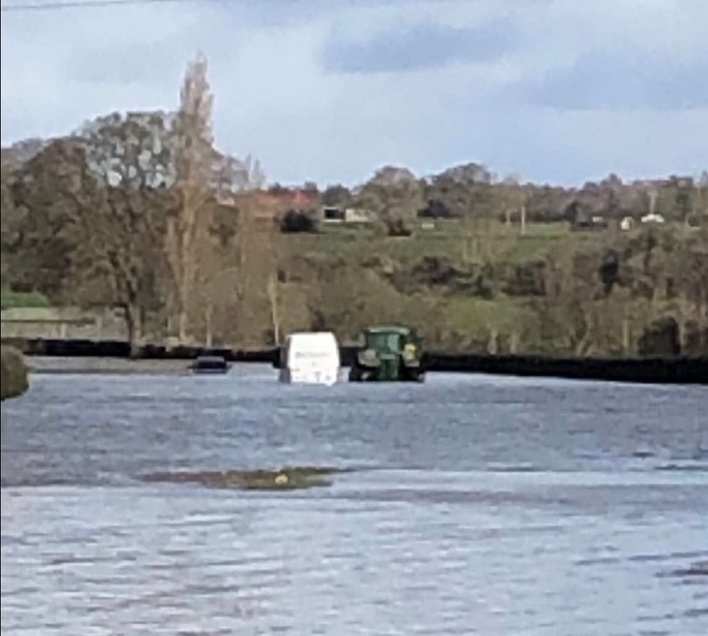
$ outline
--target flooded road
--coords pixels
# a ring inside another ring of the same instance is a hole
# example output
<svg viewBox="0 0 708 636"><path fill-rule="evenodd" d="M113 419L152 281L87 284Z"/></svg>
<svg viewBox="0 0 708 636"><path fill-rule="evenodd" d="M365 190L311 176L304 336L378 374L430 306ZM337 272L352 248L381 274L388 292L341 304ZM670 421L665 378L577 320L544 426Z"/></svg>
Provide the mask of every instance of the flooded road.
<svg viewBox="0 0 708 636"><path fill-rule="evenodd" d="M664 387L434 374L422 386L341 384L331 388L279 385L274 370L256 365L237 367L228 376L140 375L35 375L28 395L2 405L2 633L13 634L111 635L116 634L524 634L543 635L708 634L708 577L702 568L708 560L708 391L700 387ZM267 492L213 489L197 484L144 483L140 477L153 471L273 468L290 464L313 464L355 469L335 476L330 487L299 491Z"/></svg>

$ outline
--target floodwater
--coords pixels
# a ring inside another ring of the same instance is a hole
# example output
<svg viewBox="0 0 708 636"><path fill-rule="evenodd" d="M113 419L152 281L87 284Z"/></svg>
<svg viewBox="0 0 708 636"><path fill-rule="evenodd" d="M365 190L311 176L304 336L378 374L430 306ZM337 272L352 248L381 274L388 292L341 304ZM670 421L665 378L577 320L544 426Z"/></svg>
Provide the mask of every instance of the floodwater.
<svg viewBox="0 0 708 636"><path fill-rule="evenodd" d="M30 393L2 405L2 632L12 635L317 634L654 635L705 636L708 631L708 497L708 392L702 387L661 387L431 373L424 385L365 385L344 383L330 388L280 385L272 368L257 366L236 367L228 376L146 375L35 375ZM331 487L299 491L265 492L212 489L196 484L144 483L139 476L153 471L277 467L287 464L321 464L356 469L336 476Z"/></svg>

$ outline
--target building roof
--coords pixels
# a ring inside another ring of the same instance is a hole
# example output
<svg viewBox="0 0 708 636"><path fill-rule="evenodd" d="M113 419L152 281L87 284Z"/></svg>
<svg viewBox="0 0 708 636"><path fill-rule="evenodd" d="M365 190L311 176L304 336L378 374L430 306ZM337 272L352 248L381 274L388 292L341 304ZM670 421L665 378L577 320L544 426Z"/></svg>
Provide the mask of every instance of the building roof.
<svg viewBox="0 0 708 636"><path fill-rule="evenodd" d="M380 325L378 326L370 327L365 330L369 333L397 333L405 335L411 332L411 329L407 327L398 325Z"/></svg>

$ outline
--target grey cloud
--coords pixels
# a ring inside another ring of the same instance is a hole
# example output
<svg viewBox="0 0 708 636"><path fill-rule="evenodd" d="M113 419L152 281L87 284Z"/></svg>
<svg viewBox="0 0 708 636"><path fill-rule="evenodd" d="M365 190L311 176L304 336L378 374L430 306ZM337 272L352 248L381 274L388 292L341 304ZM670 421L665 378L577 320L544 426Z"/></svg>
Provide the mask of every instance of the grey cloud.
<svg viewBox="0 0 708 636"><path fill-rule="evenodd" d="M324 8L323 0L290 0L286 2L279 0L260 0L254 3L249 0L238 0L229 4L224 3L234 24L260 26L288 26L320 16ZM338 0L333 0L332 4L338 4Z"/></svg>
<svg viewBox="0 0 708 636"><path fill-rule="evenodd" d="M667 59L654 59L649 55L644 58L614 56L604 53L580 56L570 68L551 70L541 77L512 88L516 96L534 104L565 110L584 110L595 109L618 110L650 109L661 110L686 110L708 108L708 56L685 62Z"/></svg>
<svg viewBox="0 0 708 636"><path fill-rule="evenodd" d="M286 0L259 0L255 3L251 0L238 0L227 4L230 13L237 18L241 24L245 23L263 26L277 26L292 25L323 17L333 17L344 10L389 9L400 9L408 5L420 6L428 4L431 0Z"/></svg>
<svg viewBox="0 0 708 636"><path fill-rule="evenodd" d="M498 18L473 27L451 27L439 25L429 21L417 23L411 26L376 33L364 41L353 41L338 37L336 29L331 35L325 47L323 58L324 69L330 72L350 74L361 74L410 71L442 67L452 62L464 61L487 62L500 58L515 45L515 27L508 19Z"/></svg>
<svg viewBox="0 0 708 636"><path fill-rule="evenodd" d="M695 141L708 135L707 83L705 43L691 31L662 37L666 29L659 18L634 25L627 11L605 25L597 5L552 2L554 11L543 12L530 0L461 0L456 12L483 5L487 16L496 8L499 19L471 28L447 28L415 20L418 15L437 15L440 0L289 0L237 1L194 6L186 4L166 11L154 5L105 12L113 21L96 12L21 14L3 22L2 134L4 143L28 136L64 134L88 118L116 110L174 107L185 63L201 47L209 54L216 97L215 129L219 147L240 157L251 151L260 158L270 179L287 183L307 180L356 182L365 179L382 163L403 163L422 174L470 160L481 160L500 173L518 170L528 178L579 183L611 171L636 176L689 171L705 164L705 150ZM409 74L398 91L387 90L390 83L413 69L436 68L452 61L490 61L504 55L503 73L479 73L479 80L458 84L466 69L434 76ZM692 64L654 52L658 41L667 52L676 40L676 53L695 56ZM323 58L311 58L331 22L334 26ZM368 88L365 104L351 99L366 72ZM283 150L284 146L304 149L296 163ZM335 28L349 22L366 34L354 39L352 30ZM596 54L573 61L580 51L592 51ZM323 77L318 64L338 77ZM499 88L511 75L522 79Z"/></svg>
<svg viewBox="0 0 708 636"><path fill-rule="evenodd" d="M67 63L67 77L75 81L90 84L114 84L123 85L135 83L167 84L173 86L186 61L193 53L191 47L180 46L178 42L163 42L133 44L127 46L116 43L107 44L89 55L84 51L74 50ZM184 56L175 57L175 50L184 49Z"/></svg>

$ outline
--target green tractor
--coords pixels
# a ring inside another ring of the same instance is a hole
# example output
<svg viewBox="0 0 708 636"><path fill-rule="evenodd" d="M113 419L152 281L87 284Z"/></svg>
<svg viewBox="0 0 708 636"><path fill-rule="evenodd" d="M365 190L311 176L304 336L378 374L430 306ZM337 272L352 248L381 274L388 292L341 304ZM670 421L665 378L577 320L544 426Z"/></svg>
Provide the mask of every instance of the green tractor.
<svg viewBox="0 0 708 636"><path fill-rule="evenodd" d="M381 326L366 329L362 332L349 375L349 382L378 381L410 381L423 382L426 376L422 358L421 340L415 330L399 326Z"/></svg>

